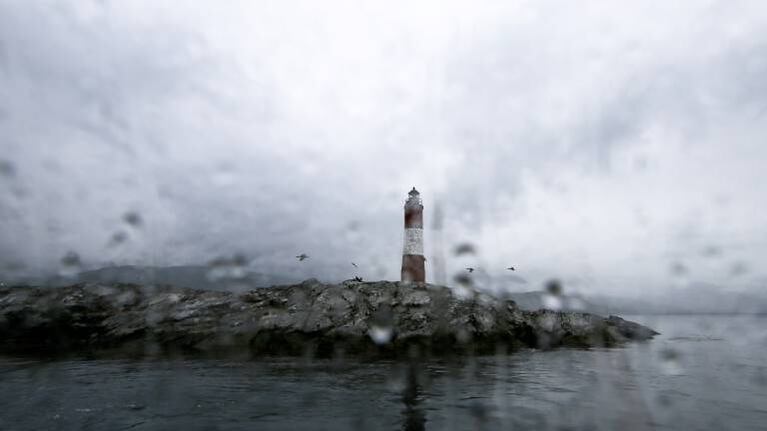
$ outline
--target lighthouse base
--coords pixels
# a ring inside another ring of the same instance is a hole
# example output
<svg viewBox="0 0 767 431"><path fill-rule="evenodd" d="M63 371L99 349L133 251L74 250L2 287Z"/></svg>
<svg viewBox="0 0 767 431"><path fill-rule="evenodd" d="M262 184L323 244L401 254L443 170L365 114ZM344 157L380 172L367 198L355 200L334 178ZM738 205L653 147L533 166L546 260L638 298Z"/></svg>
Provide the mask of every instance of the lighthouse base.
<svg viewBox="0 0 767 431"><path fill-rule="evenodd" d="M425 282L425 259L423 255L417 255L407 254L403 255L401 275L401 282Z"/></svg>

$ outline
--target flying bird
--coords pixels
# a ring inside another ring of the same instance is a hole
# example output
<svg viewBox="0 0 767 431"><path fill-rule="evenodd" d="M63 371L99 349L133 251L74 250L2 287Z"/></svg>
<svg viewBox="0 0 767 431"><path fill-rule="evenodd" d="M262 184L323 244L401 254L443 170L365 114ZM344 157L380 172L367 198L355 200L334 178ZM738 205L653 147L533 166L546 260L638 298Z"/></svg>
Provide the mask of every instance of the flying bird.
<svg viewBox="0 0 767 431"><path fill-rule="evenodd" d="M512 266L505 269L512 271L515 271L515 268Z"/></svg>
<svg viewBox="0 0 767 431"><path fill-rule="evenodd" d="M352 262L351 261L351 265L355 267L356 269L358 266L356 263Z"/></svg>
<svg viewBox="0 0 767 431"><path fill-rule="evenodd" d="M466 270L470 273L472 273L475 269L471 267L467 267Z"/></svg>
<svg viewBox="0 0 767 431"><path fill-rule="evenodd" d="M303 253L301 254L296 256L296 258L300 261L304 261L304 260L309 258L309 256L307 254Z"/></svg>
<svg viewBox="0 0 767 431"><path fill-rule="evenodd" d="M357 276L355 276L354 279L354 281L359 282L363 282L363 279L361 277Z"/></svg>

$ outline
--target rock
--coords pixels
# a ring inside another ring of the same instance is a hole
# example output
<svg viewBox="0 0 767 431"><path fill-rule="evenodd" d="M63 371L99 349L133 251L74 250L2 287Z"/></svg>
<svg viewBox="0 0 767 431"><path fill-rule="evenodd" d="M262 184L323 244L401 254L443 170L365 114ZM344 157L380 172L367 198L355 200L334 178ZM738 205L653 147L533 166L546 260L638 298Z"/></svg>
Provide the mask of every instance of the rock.
<svg viewBox="0 0 767 431"><path fill-rule="evenodd" d="M436 355L468 353L494 353L500 349L611 346L633 340L646 340L657 334L653 330L615 316L605 318L591 314L520 310L513 301L494 298L474 292L457 298L448 287L383 281L327 284L311 279L298 284L255 289L243 294L164 287L146 287L129 284L81 284L59 288L9 287L0 289L0 350L15 353L29 351L74 352L110 352L129 355L187 353L264 355L269 354L330 356L340 351L349 354L395 355L418 353Z"/></svg>

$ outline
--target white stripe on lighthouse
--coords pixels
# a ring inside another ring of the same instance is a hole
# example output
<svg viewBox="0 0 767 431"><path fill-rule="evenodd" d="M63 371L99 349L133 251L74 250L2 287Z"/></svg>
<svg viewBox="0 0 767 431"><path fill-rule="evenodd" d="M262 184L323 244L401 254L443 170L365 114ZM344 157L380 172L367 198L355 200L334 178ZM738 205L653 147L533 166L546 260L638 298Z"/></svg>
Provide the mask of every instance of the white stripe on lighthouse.
<svg viewBox="0 0 767 431"><path fill-rule="evenodd" d="M423 228L406 228L404 238L404 246L403 255L424 255L423 246Z"/></svg>

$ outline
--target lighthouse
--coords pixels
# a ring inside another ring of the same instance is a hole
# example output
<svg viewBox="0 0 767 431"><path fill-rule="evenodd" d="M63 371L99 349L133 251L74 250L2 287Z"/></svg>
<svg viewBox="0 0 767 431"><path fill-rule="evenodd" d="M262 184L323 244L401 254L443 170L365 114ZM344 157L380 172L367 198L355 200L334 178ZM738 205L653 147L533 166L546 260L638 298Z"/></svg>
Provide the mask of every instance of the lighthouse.
<svg viewBox="0 0 767 431"><path fill-rule="evenodd" d="M409 193L404 208L404 242L401 275L402 282L425 282L425 263L423 241L423 207L419 193L414 187Z"/></svg>

